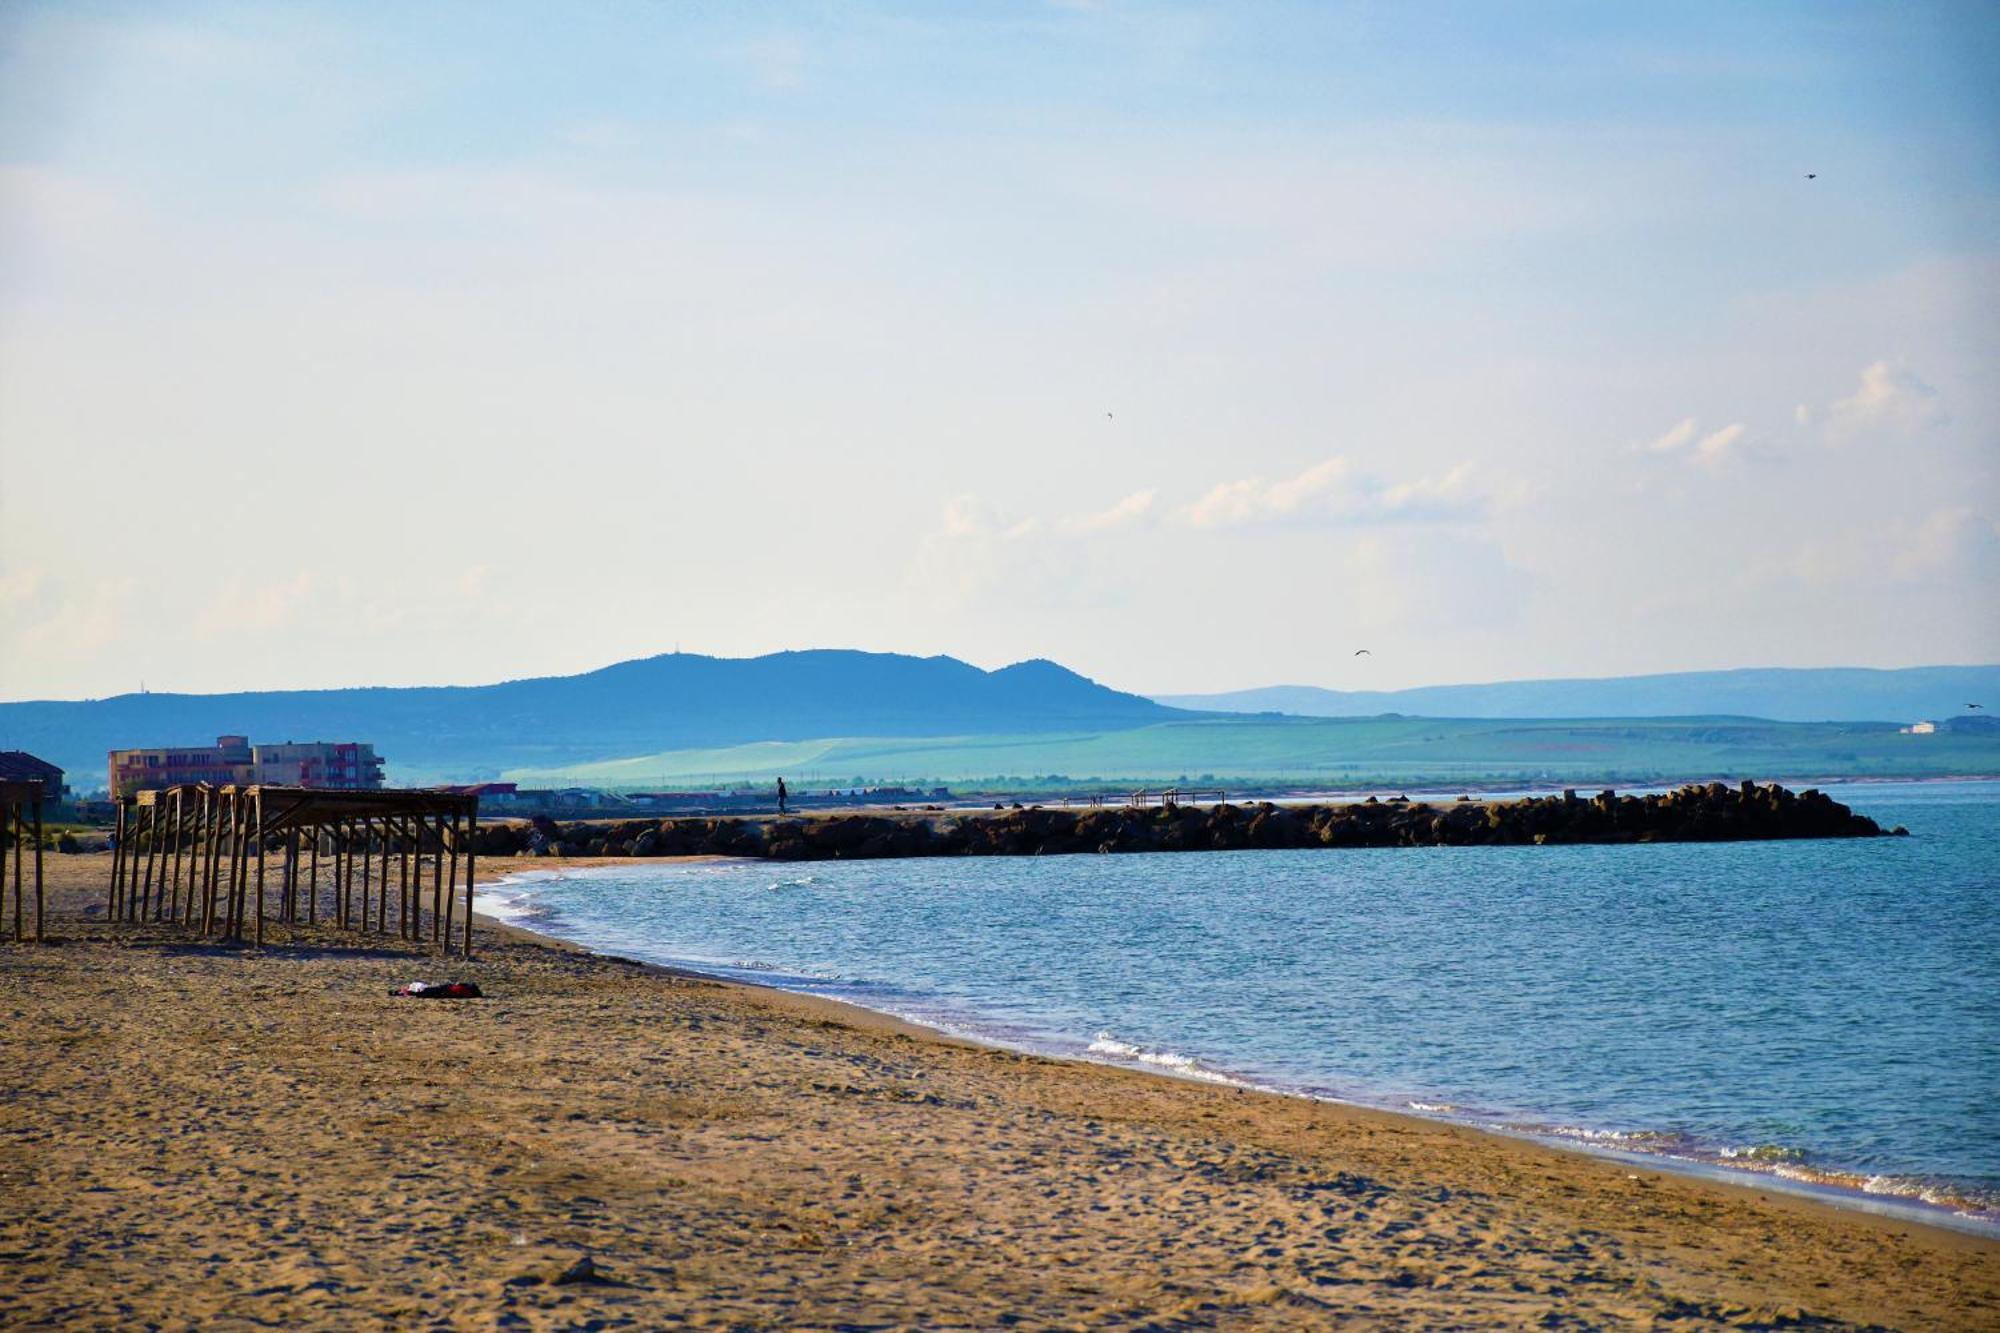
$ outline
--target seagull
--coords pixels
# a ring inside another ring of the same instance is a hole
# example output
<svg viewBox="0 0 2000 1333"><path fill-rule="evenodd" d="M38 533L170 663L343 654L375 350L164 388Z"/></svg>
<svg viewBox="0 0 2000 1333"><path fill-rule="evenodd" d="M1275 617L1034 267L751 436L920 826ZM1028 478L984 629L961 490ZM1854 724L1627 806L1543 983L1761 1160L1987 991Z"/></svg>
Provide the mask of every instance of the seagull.
<svg viewBox="0 0 2000 1333"><path fill-rule="evenodd" d="M1809 180L1816 179L1817 173L1806 173L1805 178Z"/></svg>
<svg viewBox="0 0 2000 1333"><path fill-rule="evenodd" d="M1112 412L1107 411L1105 415L1107 419L1113 419L1114 415Z"/></svg>
<svg viewBox="0 0 2000 1333"><path fill-rule="evenodd" d="M1967 703L1966 708L1974 710L1983 710L1983 704L1977 703Z"/></svg>
<svg viewBox="0 0 2000 1333"><path fill-rule="evenodd" d="M1372 655L1371 651L1366 649L1356 650L1356 651L1353 655L1357 656L1362 655Z"/></svg>

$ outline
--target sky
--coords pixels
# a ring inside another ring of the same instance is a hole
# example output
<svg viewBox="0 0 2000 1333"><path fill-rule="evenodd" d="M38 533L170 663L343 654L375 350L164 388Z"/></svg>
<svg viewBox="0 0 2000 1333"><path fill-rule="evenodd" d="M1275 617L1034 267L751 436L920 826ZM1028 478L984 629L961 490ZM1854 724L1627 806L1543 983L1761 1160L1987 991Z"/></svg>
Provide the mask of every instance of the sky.
<svg viewBox="0 0 2000 1333"><path fill-rule="evenodd" d="M818 646L951 655L988 667L1046 656L1120 688L1166 693L1296 683L1344 688L1711 668L2000 662L2000 12L1979 4L1014 4L1010 5L8 3L0 7L0 698L507 680L676 650L734 656Z"/></svg>

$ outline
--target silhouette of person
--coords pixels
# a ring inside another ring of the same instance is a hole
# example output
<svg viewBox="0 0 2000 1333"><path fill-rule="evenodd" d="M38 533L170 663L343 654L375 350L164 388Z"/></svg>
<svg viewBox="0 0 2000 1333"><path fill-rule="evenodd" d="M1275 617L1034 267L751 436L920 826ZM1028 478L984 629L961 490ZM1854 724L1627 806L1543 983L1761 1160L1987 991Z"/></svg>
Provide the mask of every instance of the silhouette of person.
<svg viewBox="0 0 2000 1333"><path fill-rule="evenodd" d="M787 788L783 777L778 777L777 782L777 795L778 809L780 814L786 813L787 807Z"/></svg>

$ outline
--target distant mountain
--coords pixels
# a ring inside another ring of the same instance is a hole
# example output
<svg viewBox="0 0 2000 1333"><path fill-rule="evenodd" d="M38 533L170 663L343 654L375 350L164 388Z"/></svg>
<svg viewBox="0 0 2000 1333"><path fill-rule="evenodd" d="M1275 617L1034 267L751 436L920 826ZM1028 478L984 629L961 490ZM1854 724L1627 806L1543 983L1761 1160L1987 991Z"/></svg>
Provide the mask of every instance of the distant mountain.
<svg viewBox="0 0 2000 1333"><path fill-rule="evenodd" d="M2000 711L2000 665L1919 667L1888 670L1849 668L1764 668L1603 678L1555 679L1423 687L1392 691L1339 691L1308 686L1278 686L1215 694L1155 695L1156 702L1179 708L1236 713L1278 712L1303 716L1348 717L1389 713L1450 718L1620 718L1736 715L1783 721L1892 721L1941 720L1967 712L1969 702Z"/></svg>
<svg viewBox="0 0 2000 1333"><path fill-rule="evenodd" d="M386 760L391 782L466 780L496 775L503 768L562 766L665 750L840 736L931 736L1135 727L1185 716L1173 708L1102 686L1052 662L1036 659L989 672L952 658L819 649L735 660L679 653L626 662L576 676L539 678L472 687L367 688L204 695L131 694L95 701L0 703L0 748L22 748L62 765L79 789L102 784L107 750L138 746L210 744L218 734L248 734L253 742L319 739L369 741Z"/></svg>

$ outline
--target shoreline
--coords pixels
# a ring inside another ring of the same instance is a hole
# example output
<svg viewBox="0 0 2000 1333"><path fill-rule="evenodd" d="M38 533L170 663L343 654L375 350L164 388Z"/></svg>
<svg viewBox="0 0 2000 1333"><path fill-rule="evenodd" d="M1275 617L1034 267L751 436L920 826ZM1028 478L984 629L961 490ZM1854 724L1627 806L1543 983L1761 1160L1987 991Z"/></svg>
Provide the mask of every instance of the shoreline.
<svg viewBox="0 0 2000 1333"><path fill-rule="evenodd" d="M106 857L52 857L52 942L0 948L0 1251L10 1256L0 1324L519 1327L1164 1327L1795 1326L1955 1329L2000 1323L2000 1242L1961 1231L1403 1114L1026 1054L941 1034L841 1001L623 959L480 914L470 960L321 928L282 932L265 949L191 940L173 928L107 924L100 917ZM453 1003L391 998L403 981L476 980L487 998ZM488 886L523 867L482 866Z"/></svg>
<svg viewBox="0 0 2000 1333"><path fill-rule="evenodd" d="M1904 1193L1867 1191L1865 1183L1880 1176L1793 1163L1743 1164L1633 1145L1636 1138L1656 1131L1602 1131L1545 1123L1522 1123L1384 1103L1275 1086L1201 1064L1195 1058L1151 1051L1122 1042L1127 1058L1106 1058L1115 1052L1093 1054L1104 1040L1102 1036L1080 1052L1049 1049L974 1031L962 1031L856 1001L741 975L748 967L706 972L700 960L661 962L627 957L497 917L477 901L490 889L516 882L563 877L573 871L591 872L634 868L634 857L567 858L553 866L537 859L524 867L481 863L475 899L475 919L485 926L548 947L569 949L675 976L792 998L923 1038L1075 1064L1336 1107L1432 1126L1449 1126L1585 1159L1643 1166L1748 1194L1770 1190L1843 1213L1879 1217L2000 1242L2000 1215L1953 1195L1950 1202ZM769 866L759 858L692 856L651 858L651 864L727 864Z"/></svg>

